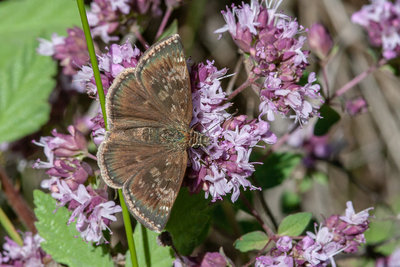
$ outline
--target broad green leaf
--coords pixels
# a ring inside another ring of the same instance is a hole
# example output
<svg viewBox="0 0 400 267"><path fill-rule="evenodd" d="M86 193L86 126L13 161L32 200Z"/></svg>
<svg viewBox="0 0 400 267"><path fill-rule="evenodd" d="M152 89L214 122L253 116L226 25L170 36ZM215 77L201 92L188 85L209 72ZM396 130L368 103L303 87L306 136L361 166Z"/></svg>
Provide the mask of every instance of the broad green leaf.
<svg viewBox="0 0 400 267"><path fill-rule="evenodd" d="M64 36L66 35L66 28L81 25L78 11L76 1L70 0L52 0L48 1L38 0L10 0L0 2L0 16L1 20L0 27L0 34L2 42L0 44L0 70L15 58L15 52L23 48L28 43L30 43L40 37L49 39L52 33L56 32Z"/></svg>
<svg viewBox="0 0 400 267"><path fill-rule="evenodd" d="M294 169L299 163L301 159L300 155L287 152L282 153L273 153L265 160L263 165L257 165L256 167L255 176L257 181L263 189L267 189L279 185L286 179L287 179ZM257 157L252 160L257 162Z"/></svg>
<svg viewBox="0 0 400 267"><path fill-rule="evenodd" d="M172 23L169 26L161 35L158 39L158 41L163 39L174 34L178 33L178 23L177 19L174 19Z"/></svg>
<svg viewBox="0 0 400 267"><path fill-rule="evenodd" d="M340 115L333 109L328 105L324 103L319 110L320 114L322 118L319 118L314 128L314 135L318 136L322 136L328 133L329 129L336 123L340 120Z"/></svg>
<svg viewBox="0 0 400 267"><path fill-rule="evenodd" d="M259 231L255 231L246 234L237 239L234 244L235 248L242 252L245 252L253 250L260 250L266 245L268 241L268 236L263 232Z"/></svg>
<svg viewBox="0 0 400 267"><path fill-rule="evenodd" d="M113 267L114 265L108 254L104 255L101 247L95 247L90 243L88 243L80 237L79 233L76 229L76 222L67 225L67 222L70 216L70 212L64 207L58 208L54 214L56 207L56 202L50 195L36 189L34 192L35 214L38 220L35 224L39 234L45 240L41 244L42 249L51 256L57 262L73 267L89 266L98 267L102 266Z"/></svg>
<svg viewBox="0 0 400 267"><path fill-rule="evenodd" d="M170 218L166 227L166 230L170 232L172 236L174 244L179 252L183 255L189 255L195 247L203 242L207 236L210 225L210 221L212 210L209 205L210 201L205 199L203 194L190 194L186 188L182 188L172 209Z"/></svg>
<svg viewBox="0 0 400 267"><path fill-rule="evenodd" d="M168 247L164 247L157 244L157 238L158 234L138 224L135 229L134 234L134 240L135 244L138 263L138 266L143 267L159 266L160 267L171 267L174 259L171 255L171 249ZM129 251L126 254L126 263L125 267L131 267L131 257Z"/></svg>
<svg viewBox="0 0 400 267"><path fill-rule="evenodd" d="M303 233L303 232L309 224L312 217L312 213L304 212L300 212L302 213L298 213L290 215L284 218L278 228L278 234L282 236L297 236Z"/></svg>
<svg viewBox="0 0 400 267"><path fill-rule="evenodd" d="M55 73L55 64L50 57L41 56L36 53L34 48L35 44L33 42L17 53L12 64L0 70L0 143L5 142L11 142L36 131L44 124L46 123L49 117L50 107L48 101L49 95L53 89L55 82L52 77Z"/></svg>

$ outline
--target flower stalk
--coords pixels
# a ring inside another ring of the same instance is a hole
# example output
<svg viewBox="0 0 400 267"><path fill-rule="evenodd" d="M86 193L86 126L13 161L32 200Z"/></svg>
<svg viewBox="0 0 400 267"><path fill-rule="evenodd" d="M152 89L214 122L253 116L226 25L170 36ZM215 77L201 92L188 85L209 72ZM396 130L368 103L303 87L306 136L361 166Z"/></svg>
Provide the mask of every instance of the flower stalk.
<svg viewBox="0 0 400 267"><path fill-rule="evenodd" d="M105 104L105 96L102 84L96 56L88 22L86 14L83 0L77 0L77 3L84 31L89 53L94 75L101 107L106 130L107 130L107 124ZM118 193L122 209L124 223L128 244L129 250L131 255L132 267L138 267L135 245L133 238L133 234L132 227L130 219L130 215L124 200L121 189L118 189Z"/></svg>

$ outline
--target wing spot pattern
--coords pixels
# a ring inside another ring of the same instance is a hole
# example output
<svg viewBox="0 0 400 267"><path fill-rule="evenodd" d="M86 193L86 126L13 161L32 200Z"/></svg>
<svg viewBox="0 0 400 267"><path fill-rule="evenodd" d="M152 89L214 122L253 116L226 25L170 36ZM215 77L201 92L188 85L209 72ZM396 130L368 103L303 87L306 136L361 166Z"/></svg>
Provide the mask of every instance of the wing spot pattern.
<svg viewBox="0 0 400 267"><path fill-rule="evenodd" d="M162 174L161 173L156 167L152 167L154 168L150 169L150 174L154 177L158 177Z"/></svg>

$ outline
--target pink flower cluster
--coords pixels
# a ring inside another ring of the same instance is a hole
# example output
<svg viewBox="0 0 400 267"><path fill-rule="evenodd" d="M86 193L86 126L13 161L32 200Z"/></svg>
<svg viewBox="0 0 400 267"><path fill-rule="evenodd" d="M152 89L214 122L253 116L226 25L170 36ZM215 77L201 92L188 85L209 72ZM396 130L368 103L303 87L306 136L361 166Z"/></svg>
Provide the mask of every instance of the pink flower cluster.
<svg viewBox="0 0 400 267"><path fill-rule="evenodd" d="M161 15L160 0L151 0L147 1L139 0L95 0L91 2L91 7L87 14L91 33L93 37L99 36L104 43L108 44L112 41L118 41L118 31L121 27L121 21L125 21L129 20L127 16L131 16L130 20L134 21L132 14L144 14L150 12L154 15ZM65 75L72 76L74 80L72 88L79 92L84 92L86 88L82 86L79 80L81 77L75 77L75 74L82 69L88 76L91 69L86 66L89 62L89 55L83 30L78 27L67 29L67 36L64 37L54 33L50 40L39 38L39 45L37 52L42 55L48 56L52 56L55 60L59 60ZM177 5L179 1L173 0L166 1L168 5Z"/></svg>
<svg viewBox="0 0 400 267"><path fill-rule="evenodd" d="M67 37L63 37L58 35L57 33L53 33L51 41L39 38L39 46L37 52L42 55L51 56L56 60L60 60L60 65L63 69L63 74L72 76L77 73L77 72L81 67L89 62L89 56L83 30L77 27L67 29Z"/></svg>
<svg viewBox="0 0 400 267"><path fill-rule="evenodd" d="M112 44L107 53L104 53L98 56L100 75L105 95L106 94L113 81L121 71L127 68L136 66L139 59L142 54L140 50L134 47L128 42L122 45ZM98 99L97 90L93 74L93 69L89 66L83 66L81 70L75 75L73 81L77 87L84 88L91 97ZM98 114L91 120L93 124L91 128L95 144L99 145L104 138L105 130L104 120L99 106Z"/></svg>
<svg viewBox="0 0 400 267"><path fill-rule="evenodd" d="M372 0L371 4L363 6L362 9L353 14L351 19L355 23L359 24L367 30L370 41L373 46L382 47L384 58L389 60L399 56L400 54L400 0L397 0L393 2L385 0Z"/></svg>
<svg viewBox="0 0 400 267"><path fill-rule="evenodd" d="M115 41L119 39L117 31L121 26L120 21L126 21L126 24L129 24L129 18L130 14L144 14L150 11L153 15L157 16L161 14L160 4L160 0L94 0L91 4L90 9L87 13L88 20L91 30L91 34L95 37L97 36L101 38L103 42L107 44L111 41ZM131 16L130 20L132 20L133 16Z"/></svg>
<svg viewBox="0 0 400 267"><path fill-rule="evenodd" d="M369 210L374 208L368 208L356 214L351 201L348 201L345 216L332 215L316 230L316 234L307 231L307 235L303 239L296 243L290 237L286 236L280 237L275 246L268 255L258 257L255 265L256 267L277 266L297 267L306 266L321 267L326 266L330 263L335 266L334 256L342 252L347 253L353 253L357 252L359 245L365 243L364 232L368 229L369 223Z"/></svg>
<svg viewBox="0 0 400 267"><path fill-rule="evenodd" d="M9 266L19 267L30 266L45 267L44 260L46 258L50 259L50 256L45 253L40 247L40 243L44 241L38 234L33 235L31 232L26 232L24 235L23 246L18 245L18 244L9 238L5 237L6 242L3 245L3 251L0 255L0 266L6 267Z"/></svg>
<svg viewBox="0 0 400 267"><path fill-rule="evenodd" d="M227 69L217 70L213 63L208 60L207 64L203 64L193 65L190 71L191 76L193 107L193 118L191 124L197 130L209 137L211 145L204 149L190 149L189 154L191 162L191 169L188 181L192 190L197 192L202 189L206 192L206 197L211 196L213 201L220 199L228 193L232 193L231 200L236 201L240 193L240 187L253 189L257 189L247 179L254 171L254 163L251 163L249 158L253 147L260 141L270 144L276 142L276 137L269 129L269 124L261 120L248 120L246 116L242 115L234 117L226 111L230 104L224 104L226 97L219 80L225 75Z"/></svg>
<svg viewBox="0 0 400 267"><path fill-rule="evenodd" d="M53 198L57 200L59 206L63 206L68 205L69 210L73 211L68 223L77 221L76 227L84 239L88 241L100 242L104 239L102 231L108 229L108 225L117 218L113 215L122 209L112 201L108 201L108 197L105 188L93 189L91 185L85 186L84 184L93 173L92 169L89 164L82 160L86 157L95 158L87 150L87 143L85 137L73 126L68 127L69 134L61 134L54 130L52 132L53 136L41 137L39 142L33 141L34 144L43 147L47 161L42 161L38 159L32 167L47 169L46 173L50 176L50 179L43 180L41 184L42 187L50 190Z"/></svg>
<svg viewBox="0 0 400 267"><path fill-rule="evenodd" d="M240 6L233 6L222 13L227 24L214 32L221 33L228 31L240 49L249 54L253 64L252 74L256 77L266 78L259 94L261 98L260 111L260 117L266 113L268 120L274 120L274 114L289 116L302 123L306 123L310 117L318 114L318 105L321 100L319 92L320 88L319 84L314 84L316 80L314 72L309 74L307 85L300 85L299 82L308 63L307 59L309 52L301 50L307 38L301 35L304 29L296 20L276 11L282 0L276 1L266 1L266 7L257 0L252 0L250 5L244 3ZM318 100L316 104L312 103L311 99Z"/></svg>

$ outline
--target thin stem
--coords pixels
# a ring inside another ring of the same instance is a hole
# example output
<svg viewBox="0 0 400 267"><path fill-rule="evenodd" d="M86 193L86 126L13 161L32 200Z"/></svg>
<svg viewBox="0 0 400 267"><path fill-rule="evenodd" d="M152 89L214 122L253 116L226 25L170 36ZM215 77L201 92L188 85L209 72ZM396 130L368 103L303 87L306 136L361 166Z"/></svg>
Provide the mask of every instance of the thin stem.
<svg viewBox="0 0 400 267"><path fill-rule="evenodd" d="M243 267L247 267L251 265L255 262L257 258L261 256L263 253L264 255L264 253L271 242L273 240L269 239L265 246L260 250L259 251L256 256L253 257L249 262L244 265L243 266Z"/></svg>
<svg viewBox="0 0 400 267"><path fill-rule="evenodd" d="M239 76L238 74L242 66L244 60L244 56L242 55L241 55L236 64L233 73L236 75L233 75L231 79L229 81L226 91L227 94L230 94L236 81Z"/></svg>
<svg viewBox="0 0 400 267"><path fill-rule="evenodd" d="M88 48L88 50L93 70L100 102L101 107L106 131L107 129L107 121L105 105L105 97L98 66L92 38L90 32L90 30L87 19L83 0L77 0L77 3L80 15L85 36ZM121 189L118 189L118 193L122 210L124 223L128 244L129 249L131 256L132 266L137 267L138 265L135 247L133 236L132 226L130 220L130 215L124 200Z"/></svg>
<svg viewBox="0 0 400 267"><path fill-rule="evenodd" d="M164 30L169 18L172 13L173 9L171 6L168 6L168 7L165 13L161 23L156 34L155 40L159 40L158 39L162 34Z"/></svg>
<svg viewBox="0 0 400 267"><path fill-rule="evenodd" d="M105 98L104 91L102 85L101 79L96 56L93 42L86 14L83 0L77 0L78 7L85 36L91 63L98 92L101 107L104 121L106 130L107 128L107 123L105 105Z"/></svg>
<svg viewBox="0 0 400 267"><path fill-rule="evenodd" d="M138 267L138 263L137 258L135 245L133 237L133 232L130 218L130 214L126 205L121 189L118 189L118 194L120 201L121 206L123 215L123 219L127 238L128 245L131 257L132 265L132 267Z"/></svg>
<svg viewBox="0 0 400 267"><path fill-rule="evenodd" d="M366 70L358 75L346 84L341 88L336 91L332 98L333 99L342 95L348 91L350 89L359 83L364 79L371 73L378 69L380 67L387 63L388 62L384 59L381 59L378 63L371 66Z"/></svg>
<svg viewBox="0 0 400 267"><path fill-rule="evenodd" d="M270 239L273 239L275 235L273 231L269 228L269 226L265 224L261 217L255 208L253 208L249 201L247 199L244 195L245 194L240 194L240 198L249 210L251 213L261 225L262 227L265 231Z"/></svg>
<svg viewBox="0 0 400 267"><path fill-rule="evenodd" d="M227 101L229 101L231 100L242 91L252 84L256 79L256 77L250 76L249 76L247 80L236 89L228 96Z"/></svg>
<svg viewBox="0 0 400 267"><path fill-rule="evenodd" d="M92 153L87 153L86 155L87 157L96 161L97 161L97 157L91 154Z"/></svg>
<svg viewBox="0 0 400 267"><path fill-rule="evenodd" d="M3 209L0 208L0 222L7 233L18 245L23 246L23 241L11 222L3 210Z"/></svg>
<svg viewBox="0 0 400 267"><path fill-rule="evenodd" d="M135 35L138 40L146 50L149 48L149 45L140 32L138 26L135 25L133 28L133 31Z"/></svg>
<svg viewBox="0 0 400 267"><path fill-rule="evenodd" d="M240 227L236 219L235 218L235 212L231 204L226 202L227 201L222 201L221 206L224 212L224 214L227 218L229 223L230 223L233 230L233 233L235 237L239 237L241 236L241 232Z"/></svg>
<svg viewBox="0 0 400 267"><path fill-rule="evenodd" d="M330 90L328 78L327 71L326 63L323 63L322 66L322 73L324 81L325 95L326 99L329 99L330 97Z"/></svg>
<svg viewBox="0 0 400 267"><path fill-rule="evenodd" d="M278 225L274 215L273 214L271 210L265 200L263 193L263 191L257 190L256 191L256 192L260 200L262 206L264 210L270 219L273 225L275 230L279 229L278 228ZM257 182L254 180L256 179L252 179L254 185L258 187Z"/></svg>
<svg viewBox="0 0 400 267"><path fill-rule="evenodd" d="M20 192L15 189L13 184L4 169L0 165L0 181L4 194L6 197L7 201L11 207L18 216L22 222L32 233L36 233L37 231L34 223L36 220L35 216L31 209L21 195Z"/></svg>

